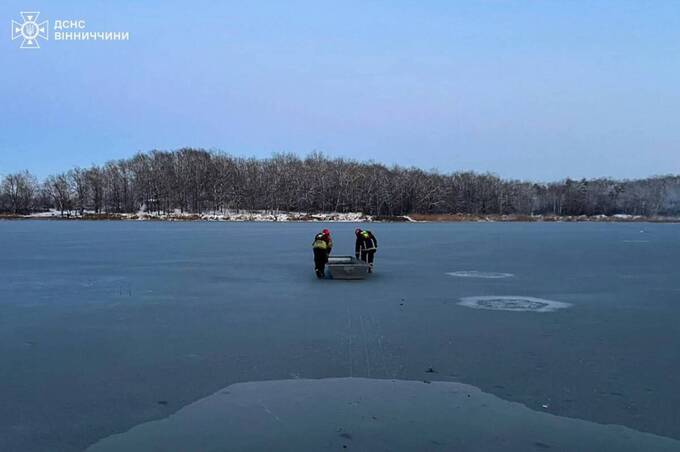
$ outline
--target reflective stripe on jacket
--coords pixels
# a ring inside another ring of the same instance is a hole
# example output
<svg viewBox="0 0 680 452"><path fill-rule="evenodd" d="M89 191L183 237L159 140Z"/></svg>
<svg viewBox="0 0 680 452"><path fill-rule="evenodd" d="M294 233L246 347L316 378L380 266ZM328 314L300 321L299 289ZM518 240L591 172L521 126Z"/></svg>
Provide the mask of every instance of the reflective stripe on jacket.
<svg viewBox="0 0 680 452"><path fill-rule="evenodd" d="M358 253L362 251L372 251L377 250L377 240L373 234L369 231L362 231L362 233L357 237L355 247L355 252Z"/></svg>
<svg viewBox="0 0 680 452"><path fill-rule="evenodd" d="M318 249L331 250L333 245L332 240L329 236L326 236L322 234L317 234L314 239L313 246L314 249Z"/></svg>

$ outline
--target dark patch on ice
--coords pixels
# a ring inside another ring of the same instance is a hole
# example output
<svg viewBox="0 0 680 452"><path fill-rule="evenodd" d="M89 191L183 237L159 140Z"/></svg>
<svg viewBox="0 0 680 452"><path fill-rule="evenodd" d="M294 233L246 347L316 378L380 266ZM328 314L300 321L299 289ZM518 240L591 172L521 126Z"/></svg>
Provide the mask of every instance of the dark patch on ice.
<svg viewBox="0 0 680 452"><path fill-rule="evenodd" d="M527 312L525 311L538 312L550 312L571 306L570 303L524 296L475 296L473 297L463 297L458 304L463 306L478 309L513 311Z"/></svg>
<svg viewBox="0 0 680 452"><path fill-rule="evenodd" d="M495 279L509 278L515 276L511 273L495 272L468 271L467 271L457 271L445 273L448 275L454 277L469 278Z"/></svg>
<svg viewBox="0 0 680 452"><path fill-rule="evenodd" d="M303 379L241 383L227 387L232 397L223 397L224 390L185 407L167 418L138 425L127 432L106 438L89 447L90 452L124 451L128 452L162 450L166 452L196 450L334 450L351 447L360 450L388 450L397 451L426 450L435 445L465 445L465 450L490 452L541 449L631 452L680 451L680 441L634 430L619 425L604 425L533 410L521 404L506 401L472 386L450 382L432 382L426 385L421 382L356 378L332 378L316 380ZM380 415L381 422L373 422Z"/></svg>

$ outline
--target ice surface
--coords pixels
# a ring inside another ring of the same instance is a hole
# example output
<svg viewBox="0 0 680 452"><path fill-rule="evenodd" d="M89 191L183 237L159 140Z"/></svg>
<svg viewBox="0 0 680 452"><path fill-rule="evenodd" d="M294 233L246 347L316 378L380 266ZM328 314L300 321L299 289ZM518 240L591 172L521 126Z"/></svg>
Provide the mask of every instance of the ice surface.
<svg viewBox="0 0 680 452"><path fill-rule="evenodd" d="M356 224L203 222L57 221L0 221L0 447L0 451L43 452L80 452L100 439L167 416L221 388L237 383L296 378L359 377L407 380L454 380L473 385L501 398L556 415L630 428L680 440L680 397L675 376L680 374L680 310L677 266L680 247L677 225L645 224L650 235L639 234L641 224L612 223L461 223L371 224L380 242L376 274L353 285L315 278L311 242L321 228L330 228L334 239L334 254L353 254ZM478 295L520 295L571 303L574 307L550 313L487 311L458 306L460 298ZM452 270L500 270L517 276L503 279L455 278L443 274ZM654 238L643 246L623 245L622 239Z"/></svg>
<svg viewBox="0 0 680 452"><path fill-rule="evenodd" d="M471 452L520 452L543 449L586 452L680 451L680 441L640 432L620 426L600 424L557 416L530 409L523 405L506 401L468 385L448 382L406 381L357 378L332 378L316 380L303 379L241 383L230 386L194 403L165 419L140 425L124 433L109 437L88 448L87 452L206 451L246 450L259 451L332 451L345 449L371 451L386 450L395 451L460 450Z"/></svg>

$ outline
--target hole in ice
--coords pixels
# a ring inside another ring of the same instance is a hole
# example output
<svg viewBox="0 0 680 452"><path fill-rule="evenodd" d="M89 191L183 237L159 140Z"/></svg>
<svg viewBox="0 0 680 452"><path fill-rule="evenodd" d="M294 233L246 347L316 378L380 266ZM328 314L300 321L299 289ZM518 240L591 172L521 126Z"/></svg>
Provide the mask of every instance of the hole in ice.
<svg viewBox="0 0 680 452"><path fill-rule="evenodd" d="M493 272L469 271L456 271L446 273L447 275L455 277L468 278L473 278L496 279L509 278L515 276L511 273Z"/></svg>
<svg viewBox="0 0 680 452"><path fill-rule="evenodd" d="M478 309L516 311L549 312L572 306L568 303L531 297L517 296L476 296L474 297L463 297L458 304L463 306Z"/></svg>

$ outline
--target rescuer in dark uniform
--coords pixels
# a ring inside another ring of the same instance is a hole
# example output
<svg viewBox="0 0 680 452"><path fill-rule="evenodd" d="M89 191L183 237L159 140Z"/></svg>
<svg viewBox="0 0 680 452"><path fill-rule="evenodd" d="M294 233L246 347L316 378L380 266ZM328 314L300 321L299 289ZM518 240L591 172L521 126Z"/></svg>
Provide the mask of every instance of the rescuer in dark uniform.
<svg viewBox="0 0 680 452"><path fill-rule="evenodd" d="M323 231L315 236L313 243L313 247L315 267L315 271L318 278L324 278L325 274L325 266L328 260L328 257L332 250L333 242L328 229L324 229Z"/></svg>
<svg viewBox="0 0 680 452"><path fill-rule="evenodd" d="M373 271L374 256L377 250L378 243L376 238L371 231L367 231L357 228L355 231L356 238L355 249L355 257L365 262L369 265L369 274Z"/></svg>

